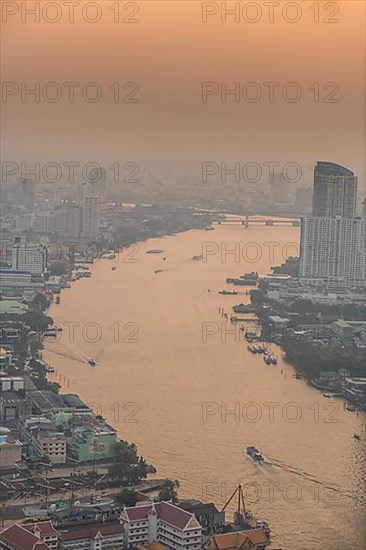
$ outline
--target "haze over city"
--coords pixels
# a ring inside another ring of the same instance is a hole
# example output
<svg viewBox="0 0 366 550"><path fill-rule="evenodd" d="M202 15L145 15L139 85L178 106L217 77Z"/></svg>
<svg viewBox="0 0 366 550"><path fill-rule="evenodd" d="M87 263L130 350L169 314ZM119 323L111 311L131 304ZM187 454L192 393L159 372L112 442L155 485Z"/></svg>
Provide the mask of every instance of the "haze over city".
<svg viewBox="0 0 366 550"><path fill-rule="evenodd" d="M249 1L151 0L1 1L1 30L0 391L0 550L130 549L135 550L360 550L365 547L366 275L365 122L365 2L355 1Z"/></svg>

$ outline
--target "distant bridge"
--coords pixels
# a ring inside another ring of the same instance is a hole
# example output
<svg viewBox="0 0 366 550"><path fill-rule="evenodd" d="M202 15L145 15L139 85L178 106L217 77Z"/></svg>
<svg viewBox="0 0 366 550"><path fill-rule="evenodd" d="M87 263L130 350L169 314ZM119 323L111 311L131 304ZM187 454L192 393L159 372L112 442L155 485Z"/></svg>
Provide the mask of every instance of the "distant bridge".
<svg viewBox="0 0 366 550"><path fill-rule="evenodd" d="M287 226L300 227L300 220L288 219L270 219L263 217L255 216L251 216L247 214L242 218L238 216L226 216L225 219L219 221L216 223L220 225L231 224L242 225L247 228L252 225L273 226Z"/></svg>

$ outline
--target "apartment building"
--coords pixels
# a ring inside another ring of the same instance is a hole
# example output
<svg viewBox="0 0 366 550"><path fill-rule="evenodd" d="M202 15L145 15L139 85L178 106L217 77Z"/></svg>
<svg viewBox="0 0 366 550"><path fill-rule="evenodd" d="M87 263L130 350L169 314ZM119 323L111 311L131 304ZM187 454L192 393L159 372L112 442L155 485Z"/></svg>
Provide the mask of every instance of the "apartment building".
<svg viewBox="0 0 366 550"><path fill-rule="evenodd" d="M197 550L202 548L202 528L194 514L188 512L179 508L168 502L160 502L142 506L138 506L124 509L121 515L121 520L124 527L126 540L126 546L149 545L155 542L161 543L171 550Z"/></svg>

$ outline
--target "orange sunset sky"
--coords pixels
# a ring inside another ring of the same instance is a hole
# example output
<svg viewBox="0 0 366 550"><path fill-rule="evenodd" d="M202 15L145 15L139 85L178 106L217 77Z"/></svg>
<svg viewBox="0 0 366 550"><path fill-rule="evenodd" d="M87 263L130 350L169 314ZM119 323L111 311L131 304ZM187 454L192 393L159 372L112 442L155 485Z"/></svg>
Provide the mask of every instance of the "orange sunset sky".
<svg viewBox="0 0 366 550"><path fill-rule="evenodd" d="M94 160L101 163L134 160L157 169L164 167L179 171L187 167L200 170L201 161L295 161L308 167L318 159L335 161L348 166L358 174L362 185L365 173L364 152L365 146L364 103L365 1L346 0L332 3L338 8L337 23L325 23L324 18L331 13L328 2L318 2L321 21L314 23L313 2L299 1L303 15L297 23L284 21L281 11L287 2L280 2L273 24L269 22L265 2L257 2L263 10L262 18L254 23L229 17L222 23L220 13L208 17L207 23L202 22L202 2L193 0L138 1L137 23L114 22L110 7L117 2L103 0L98 3L103 14L99 22L87 23L80 14L83 1L75 11L75 22L70 24L64 2L58 2L62 10L62 19L54 24L42 20L37 24L31 15L22 23L20 13L9 15L2 25L2 80L20 85L24 81L31 87L38 81L41 86L48 82L96 82L103 88L103 96L98 103L87 103L77 93L74 105L68 102L67 93L56 103L28 101L21 103L19 93L2 99L2 160L33 161ZM229 101L223 104L218 93L202 103L201 90L204 81L228 84L255 82L259 84L272 81L281 83L296 82L301 86L303 97L297 104L283 101L279 90L272 104L265 98L255 103ZM139 84L138 103L115 103L108 87L117 81L122 84L133 81ZM338 103L314 103L313 94L308 88L315 83L335 82L339 88ZM133 9L124 2L119 2L122 18ZM235 2L226 2L231 9ZM26 2L31 8L36 2ZM222 2L210 2L214 7ZM249 2L239 2L241 8Z"/></svg>

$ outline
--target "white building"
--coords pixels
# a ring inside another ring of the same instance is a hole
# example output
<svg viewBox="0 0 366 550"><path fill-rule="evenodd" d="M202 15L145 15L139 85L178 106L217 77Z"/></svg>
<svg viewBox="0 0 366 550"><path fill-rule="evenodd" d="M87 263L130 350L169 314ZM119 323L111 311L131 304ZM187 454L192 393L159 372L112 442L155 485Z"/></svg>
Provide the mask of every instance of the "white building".
<svg viewBox="0 0 366 550"><path fill-rule="evenodd" d="M86 197L84 200L82 210L82 235L85 237L94 237L99 234L100 216L100 209L98 199L97 197Z"/></svg>
<svg viewBox="0 0 366 550"><path fill-rule="evenodd" d="M302 219L301 224L300 257L300 270L299 275L301 282L315 283L319 282L328 283L338 283L347 286L362 286L366 280L366 273L364 241L365 221L360 218L346 218L336 217L332 218L310 217Z"/></svg>
<svg viewBox="0 0 366 550"><path fill-rule="evenodd" d="M126 547L135 546L140 544L149 545L155 541L163 544L172 550L197 550L202 548L202 528L195 516L195 515L181 509L168 502L161 502L143 506L138 506L124 509L121 515L121 519L125 532Z"/></svg>
<svg viewBox="0 0 366 550"><path fill-rule="evenodd" d="M19 271L28 272L34 275L43 275L47 270L47 248L40 244L27 243L25 238L17 237L16 236L12 251L12 271Z"/></svg>
<svg viewBox="0 0 366 550"><path fill-rule="evenodd" d="M15 377L1 376L0 379L0 391L4 392L5 391L13 391L24 390L25 385L24 382L24 378L20 377ZM2 349L3 348L0 348L0 354Z"/></svg>

